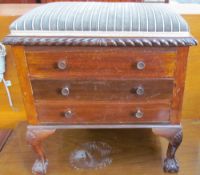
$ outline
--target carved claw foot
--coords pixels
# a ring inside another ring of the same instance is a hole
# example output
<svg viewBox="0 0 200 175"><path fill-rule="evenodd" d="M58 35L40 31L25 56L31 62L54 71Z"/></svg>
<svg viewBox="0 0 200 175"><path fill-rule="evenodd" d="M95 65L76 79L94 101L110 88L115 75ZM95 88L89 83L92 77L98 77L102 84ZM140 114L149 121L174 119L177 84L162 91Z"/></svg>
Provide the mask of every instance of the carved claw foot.
<svg viewBox="0 0 200 175"><path fill-rule="evenodd" d="M32 147L35 152L38 156L38 158L33 165L32 169L32 173L35 175L45 175L47 171L48 163L48 159L47 161L46 156L44 150L42 146L42 141L51 135L55 132L55 129L46 129L28 128L27 131L26 138L27 136L27 141Z"/></svg>
<svg viewBox="0 0 200 175"><path fill-rule="evenodd" d="M164 172L173 173L177 173L179 170L179 166L177 160L175 159L175 155L176 151L180 145L181 144L183 135L182 134L182 128L172 128L168 129L164 128L153 128L152 130L155 134L163 137L167 139L168 139L169 143L167 151L166 158L165 157L163 168Z"/></svg>
<svg viewBox="0 0 200 175"><path fill-rule="evenodd" d="M48 164L48 160L44 161L44 162L38 159L36 159L35 163L33 165L32 169L32 173L35 175L45 175L47 171Z"/></svg>
<svg viewBox="0 0 200 175"><path fill-rule="evenodd" d="M164 163L163 168L164 172L171 173L177 173L179 170L179 166L177 160L174 158L166 158L164 161Z"/></svg>

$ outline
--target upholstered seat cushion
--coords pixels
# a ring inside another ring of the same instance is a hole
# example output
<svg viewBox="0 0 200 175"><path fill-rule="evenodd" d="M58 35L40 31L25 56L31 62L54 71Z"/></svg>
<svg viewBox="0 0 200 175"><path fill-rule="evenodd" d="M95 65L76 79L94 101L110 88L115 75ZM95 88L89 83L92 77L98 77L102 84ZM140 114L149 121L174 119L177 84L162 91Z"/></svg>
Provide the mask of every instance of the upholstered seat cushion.
<svg viewBox="0 0 200 175"><path fill-rule="evenodd" d="M166 35L176 36L180 34L185 36L189 35L188 26L184 19L179 15L170 10L169 5L164 4L132 3L87 2L57 2L46 4L34 9L16 20L16 21L12 23L10 27L12 35L61 35L80 36L84 35L113 36L143 36Z"/></svg>

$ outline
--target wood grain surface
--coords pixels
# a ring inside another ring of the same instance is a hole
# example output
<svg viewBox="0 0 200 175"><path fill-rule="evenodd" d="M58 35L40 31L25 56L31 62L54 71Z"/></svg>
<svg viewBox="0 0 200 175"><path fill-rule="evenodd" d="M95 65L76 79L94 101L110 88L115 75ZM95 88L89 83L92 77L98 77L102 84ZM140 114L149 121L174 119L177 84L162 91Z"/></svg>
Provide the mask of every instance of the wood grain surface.
<svg viewBox="0 0 200 175"><path fill-rule="evenodd" d="M102 78L117 78L132 77L136 78L145 77L145 78L152 77L156 78L163 77L173 77L175 68L176 60L176 55L177 51L176 48L147 48L149 47L141 48L130 48L119 47L117 48L83 47L29 47L26 50L26 55L29 69L31 77L36 78L57 78L55 77L63 78L68 77L75 78L79 77ZM62 70L59 70L57 64L58 66L59 61L64 61L66 65L66 69ZM138 70L137 65L140 61L144 62L145 66L143 70Z"/></svg>
<svg viewBox="0 0 200 175"><path fill-rule="evenodd" d="M55 134L51 136L44 142L44 146L48 155L49 164L48 175L64 175L68 174L73 175L123 175L137 174L140 175L163 175L167 174L162 171L162 162L165 157L168 141L152 134L151 130L147 129L108 129L90 130L83 129L79 130L58 130ZM25 124L20 124L15 130L1 153L0 160L0 174L5 175L16 175L16 171L21 173L19 175L31 175L31 168L36 157L30 146L28 146L25 140L26 126ZM200 143L200 123L189 120L183 120L183 136L184 134L183 142L177 152L176 157L180 164L180 171L177 175L199 175L200 171L200 161L199 157ZM70 162L70 157L73 152L80 149L83 144L92 142L102 142L108 144L111 148L111 155L109 156L112 160L112 163L104 168L95 170L93 169L81 169L75 170Z"/></svg>
<svg viewBox="0 0 200 175"><path fill-rule="evenodd" d="M0 152L1 152L8 139L12 132L12 129L0 129Z"/></svg>
<svg viewBox="0 0 200 175"><path fill-rule="evenodd" d="M78 80L32 80L31 82L34 96L36 100L61 100L65 101L69 100L82 101L105 101L130 102L143 101L145 102L153 100L167 100L169 103L172 99L173 83L173 79L149 79L145 80L143 79L139 79L133 80L125 78L121 80L89 80L82 79ZM65 96L61 94L62 88L66 87L69 89L69 95ZM138 95L137 92L138 88L144 88L144 94Z"/></svg>
<svg viewBox="0 0 200 175"><path fill-rule="evenodd" d="M105 101L103 102L111 101L121 103L125 102L138 101L145 103L151 102L153 100L165 100L167 103L169 105L173 99L171 98L172 92L174 85L174 80L169 78L157 79L150 79L146 78L142 79L128 79L125 77L113 79L113 77L109 80L103 76L99 78L103 80L88 79L88 80L83 77L79 80L75 80L70 77L62 81L58 75L55 79L50 80L46 79L34 79L30 80L29 77L28 62L24 50L24 46L13 46L12 48L15 55L15 61L18 74L25 104L28 122L31 124L37 124L39 115L41 118L41 113L39 114L34 105L34 98L36 103L39 100L47 100L45 101L54 100L57 104L58 100L63 100L63 105L67 100L72 101L89 101L86 104L94 103L98 101ZM151 108L149 111L150 113L150 119L143 121L150 122L159 122L163 123L169 120L169 109L161 109L155 110ZM88 107L83 110L85 108L77 109L77 111L86 113L91 114L92 122L99 121L99 117L97 117L92 113L90 111ZM31 48L38 52L43 51L41 52L51 49L51 47ZM180 120L174 115L175 120L171 120L171 124L179 124ZM140 95L136 93L141 86L144 90L144 94ZM146 49L148 54L148 49L144 48L142 52L138 52L141 57L146 54ZM69 95L63 95L63 89L67 89L69 91ZM181 84L177 80L176 87L179 89ZM179 79L179 71L177 75L177 72L179 69L176 69L176 78ZM171 50L165 49L160 50L165 53ZM175 106L171 109L179 111L179 108ZM107 114L105 117L109 119L108 122L111 123L111 119L115 118L109 118ZM125 111L124 110L125 116L128 116L129 110ZM179 70L185 71L185 67L181 66ZM118 121L120 123L122 119L122 112ZM185 60L186 54L182 54ZM125 123L129 121L128 117L125 121ZM44 110L49 110L47 106ZM183 79L181 77L180 81L181 83ZM87 118L86 122L90 121ZM183 50L187 51L184 47ZM102 48L100 53L103 52ZM147 113L146 109L143 110ZM159 49L153 49L154 51ZM173 98L179 98L177 96ZM185 62L182 64L185 65Z"/></svg>
<svg viewBox="0 0 200 175"><path fill-rule="evenodd" d="M33 124L37 123L37 115L34 104L34 98L32 94L32 89L30 80L28 76L27 62L26 59L23 46L16 46L12 47L12 52L13 52L15 56L14 58L17 71L17 73L20 84L21 89L23 94L22 93L23 100L25 107L26 112L28 121Z"/></svg>
<svg viewBox="0 0 200 175"><path fill-rule="evenodd" d="M187 68L187 63L188 57L189 47L179 47L178 49L177 58L180 60L178 61L177 62L176 69L174 77L175 78L174 83L173 95L172 106L173 112L171 118L170 118L172 123L179 123L181 119L182 115L181 114L182 112L183 96L185 85L185 79Z"/></svg>
<svg viewBox="0 0 200 175"><path fill-rule="evenodd" d="M175 85L173 78L159 78L162 77L174 77L174 71L178 80L180 73L177 64L177 48L148 48L148 47L133 49L115 47L117 48L82 47L51 47L25 47L25 55L19 48L15 49L16 57L16 63L18 70L20 80L24 94L24 100L27 107L27 114L29 117L28 121L33 124L32 120L38 118L40 122L75 124L94 124L101 123L105 124L124 123L164 123L169 122L173 88L175 87L180 88L179 79ZM64 66L68 66L69 60L73 63L66 68L71 69L72 76L66 71L60 70L56 70L55 66L59 66L59 61L65 62ZM75 116L67 120L63 120L63 113L65 114L66 103L71 108L69 112ZM140 106L147 117L143 117L139 120L133 117ZM147 65L147 70L138 70L136 67L137 62L142 60L145 62L145 69ZM36 114L33 116L31 107L33 107L33 98L26 98L33 94L37 106L36 109ZM164 101L167 106L160 106L156 103L149 105L153 100L159 102ZM46 104L52 101L51 105L39 105L41 100ZM31 72L30 68L34 68L40 66L39 70ZM55 61L49 63L49 58L53 58ZM137 93L139 89L142 89L142 94ZM185 67L181 67L181 71L185 71ZM179 120L173 121L172 123L179 123ZM79 105L79 102L83 102L85 105ZM175 106L174 110L179 111L179 109ZM95 104L100 101L102 105ZM30 76L31 82L27 81ZM182 54L185 60L186 55ZM136 103L143 103L141 106ZM159 71L155 75L155 70ZM153 76L156 79L149 78ZM39 59L35 62L35 58ZM19 57L19 54L24 56ZM27 78L28 71L30 72ZM181 92L179 94L182 98ZM183 51L187 51L185 48ZM20 71L21 69L26 71ZM62 74L57 73L62 72Z"/></svg>
<svg viewBox="0 0 200 175"><path fill-rule="evenodd" d="M56 103L61 99L63 103L72 101L76 102L85 101L87 105L101 101L106 103L110 102L117 103L135 103L139 102L144 103L150 102L153 100L166 100L172 110L172 114L170 117L171 124L180 124L182 102L183 96L185 75L187 59L188 47L166 48L151 48L147 47L141 48L130 48L110 47L106 48L92 47L61 47L44 46L38 47L34 46L32 47L25 47L25 50L28 69L26 70L30 72L29 77L32 79L31 84L33 92L34 97L36 102L40 100L53 101ZM135 68L138 62L139 61L144 61L146 69L142 70ZM94 116L95 110L91 113L91 120L94 122L99 121L99 117ZM56 64L58 68L60 61L64 62L64 70L56 70ZM81 118L80 110L81 111L86 114L89 109L88 107L80 109L78 117ZM115 118L110 118L105 114L105 122L112 123L110 119L113 119L115 123ZM157 122L161 121L157 114L155 112L155 118L148 120L154 122L158 118ZM25 103L29 106L33 106L33 102L25 99ZM138 91L141 87L144 92L142 95L138 95ZM20 65L18 57L17 59L17 63L22 70L24 65ZM27 114L30 116L29 121L33 116L27 109ZM78 120L72 118L73 122L77 123L82 120ZM170 76L175 80L167 78L159 79L161 77L167 77ZM129 116L126 114L130 112L129 108L128 111L124 111L125 116ZM118 123L123 122L122 118L118 118ZM55 59L49 63L49 58ZM45 107L44 111L49 110L49 108ZM155 77L155 79L149 79L149 77ZM167 120L163 117L163 123ZM21 78L24 74L20 72ZM36 70L31 72L31 68L33 71L36 66ZM88 115L86 122L89 122ZM26 92L26 87L22 89ZM40 111L39 117L42 118ZM161 112L157 111L159 113L163 113L161 108ZM169 114L164 115L165 116L169 117ZM41 67L38 70L37 66ZM100 110L94 107L93 109ZM151 119L153 114L150 114ZM47 116L45 121L48 121ZM36 57L38 60L34 61ZM71 74L67 71L70 70ZM101 114L104 116L103 111ZM154 70L158 70L158 73Z"/></svg>
<svg viewBox="0 0 200 175"><path fill-rule="evenodd" d="M82 102L63 102L57 101L59 102L41 101L36 102L36 107L38 114L38 118L41 123L45 123L70 124L124 124L129 123L127 124L141 123L145 124L146 123L160 123L165 124L169 123L170 111L169 104L160 102L138 103L119 103L115 102L111 103L103 103L91 102L93 103L87 102L88 103ZM140 118L136 118L136 114L139 109L144 115ZM70 112L71 115L64 116L66 112Z"/></svg>

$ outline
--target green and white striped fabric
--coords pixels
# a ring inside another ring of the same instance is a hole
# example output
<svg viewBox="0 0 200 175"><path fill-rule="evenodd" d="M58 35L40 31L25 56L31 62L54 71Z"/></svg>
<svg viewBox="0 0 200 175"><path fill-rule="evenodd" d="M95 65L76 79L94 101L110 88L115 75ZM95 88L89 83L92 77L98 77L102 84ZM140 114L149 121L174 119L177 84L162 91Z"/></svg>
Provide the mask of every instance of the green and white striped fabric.
<svg viewBox="0 0 200 175"><path fill-rule="evenodd" d="M179 15L170 10L169 5L165 4L143 3L121 3L99 2L57 2L43 5L32 10L16 20L10 25L11 35L55 35L86 36L90 35L105 36L154 36L166 35L173 36L185 36L189 35L189 30L186 21Z"/></svg>

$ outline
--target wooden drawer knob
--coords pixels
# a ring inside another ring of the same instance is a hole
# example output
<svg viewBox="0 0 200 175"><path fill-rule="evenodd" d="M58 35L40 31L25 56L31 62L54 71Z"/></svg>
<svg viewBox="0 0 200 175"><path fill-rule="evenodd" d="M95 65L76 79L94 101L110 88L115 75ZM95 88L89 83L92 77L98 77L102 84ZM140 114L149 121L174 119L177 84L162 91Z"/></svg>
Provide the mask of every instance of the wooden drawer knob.
<svg viewBox="0 0 200 175"><path fill-rule="evenodd" d="M142 61L138 61L137 64L137 69L139 70L143 70L145 67L145 63Z"/></svg>
<svg viewBox="0 0 200 175"><path fill-rule="evenodd" d="M66 86L61 89L61 94L64 96L68 96L69 94L69 88Z"/></svg>
<svg viewBox="0 0 200 175"><path fill-rule="evenodd" d="M142 118L144 114L140 109L138 109L135 114L135 117L138 118Z"/></svg>
<svg viewBox="0 0 200 175"><path fill-rule="evenodd" d="M144 95L144 88L141 86L139 86L136 90L136 94L139 96Z"/></svg>
<svg viewBox="0 0 200 175"><path fill-rule="evenodd" d="M65 70L67 68L67 64L65 60L61 60L59 61L58 61L57 65L58 69L63 70Z"/></svg>
<svg viewBox="0 0 200 175"><path fill-rule="evenodd" d="M67 118L71 118L73 115L72 111L69 109L64 112L64 117Z"/></svg>

